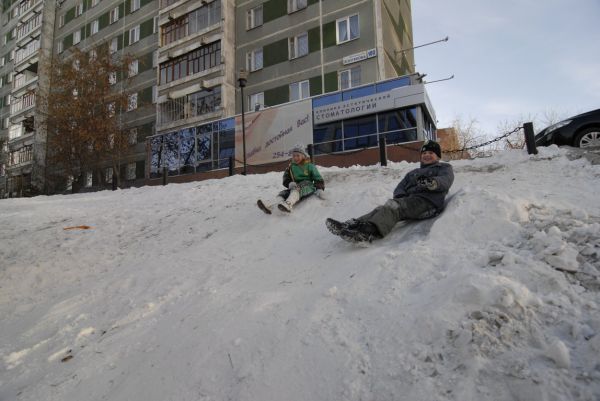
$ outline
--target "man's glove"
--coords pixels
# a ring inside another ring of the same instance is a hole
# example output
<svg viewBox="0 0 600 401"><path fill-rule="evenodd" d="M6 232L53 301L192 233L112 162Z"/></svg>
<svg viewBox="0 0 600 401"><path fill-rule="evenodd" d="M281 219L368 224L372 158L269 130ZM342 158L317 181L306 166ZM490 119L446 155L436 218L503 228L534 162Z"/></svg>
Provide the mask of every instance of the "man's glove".
<svg viewBox="0 0 600 401"><path fill-rule="evenodd" d="M288 184L288 189L291 190L297 189L297 187L298 187L296 182L293 181Z"/></svg>
<svg viewBox="0 0 600 401"><path fill-rule="evenodd" d="M325 199L325 195L323 190L322 189L318 189L315 191L315 195L321 199Z"/></svg>
<svg viewBox="0 0 600 401"><path fill-rule="evenodd" d="M421 188L426 189L432 191L436 190L438 186L438 183L433 178L422 176L421 176L417 178L417 185Z"/></svg>

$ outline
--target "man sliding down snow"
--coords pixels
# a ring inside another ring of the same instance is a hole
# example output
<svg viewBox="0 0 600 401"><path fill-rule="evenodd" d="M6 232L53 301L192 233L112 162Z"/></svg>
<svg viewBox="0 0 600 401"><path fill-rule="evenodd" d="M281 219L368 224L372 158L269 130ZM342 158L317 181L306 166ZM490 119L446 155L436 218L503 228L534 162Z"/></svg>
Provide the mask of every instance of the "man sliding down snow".
<svg viewBox="0 0 600 401"><path fill-rule="evenodd" d="M394 190L393 199L388 200L384 205L376 207L373 211L358 218L340 222L328 217L326 224L330 232L350 242L370 242L374 239L383 238L390 232L397 222L404 220L414 220L432 218L443 211L445 198L454 180L453 168L450 164L439 161L441 157L441 147L436 141L426 141L421 148L421 166L406 175Z"/></svg>

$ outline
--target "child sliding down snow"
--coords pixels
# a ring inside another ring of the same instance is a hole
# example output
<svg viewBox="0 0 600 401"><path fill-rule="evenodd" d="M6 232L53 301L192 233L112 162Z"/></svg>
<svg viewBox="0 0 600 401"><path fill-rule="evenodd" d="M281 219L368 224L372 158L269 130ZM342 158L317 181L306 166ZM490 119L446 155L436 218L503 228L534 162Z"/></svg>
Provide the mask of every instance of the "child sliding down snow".
<svg viewBox="0 0 600 401"><path fill-rule="evenodd" d="M314 193L321 197L324 190L324 181L319 172L314 164L310 162L310 158L302 145L297 145L292 150L292 159L289 165L286 169L283 175L283 184L287 189L280 192L272 202L266 202L260 199L257 202L258 207L267 214L271 214L273 205L277 204L280 210L287 213L291 212L293 205L302 199Z"/></svg>

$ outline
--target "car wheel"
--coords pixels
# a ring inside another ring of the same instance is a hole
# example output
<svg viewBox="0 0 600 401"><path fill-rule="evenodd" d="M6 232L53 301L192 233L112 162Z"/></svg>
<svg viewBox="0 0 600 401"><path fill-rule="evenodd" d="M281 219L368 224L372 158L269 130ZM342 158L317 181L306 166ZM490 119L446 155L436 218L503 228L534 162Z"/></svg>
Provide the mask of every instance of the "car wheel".
<svg viewBox="0 0 600 401"><path fill-rule="evenodd" d="M596 127L592 127L584 130L578 134L575 138L574 142L574 146L582 148L595 147L600 147L600 128Z"/></svg>

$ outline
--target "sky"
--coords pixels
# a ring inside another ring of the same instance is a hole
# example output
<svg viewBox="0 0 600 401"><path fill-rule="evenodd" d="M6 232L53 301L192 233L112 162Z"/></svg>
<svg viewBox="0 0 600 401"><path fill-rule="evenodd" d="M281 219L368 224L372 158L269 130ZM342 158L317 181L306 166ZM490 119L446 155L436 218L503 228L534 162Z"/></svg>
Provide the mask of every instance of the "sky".
<svg viewBox="0 0 600 401"><path fill-rule="evenodd" d="M309 198L296 205L291 214L265 214L255 205L258 197L272 198L281 188L281 172L232 176L223 179L91 193L0 199L0 401L301 401L362 400L459 401L587 401L600 399L600 205L598 201L600 165L592 165L573 148L541 147L537 156L520 149L496 153L486 158L452 161L455 177L446 209L438 218L397 226L386 238L361 248L327 232L325 218L345 219L363 214L387 200L399 180L419 163L390 163L386 166L318 167L326 182L325 199Z"/></svg>
<svg viewBox="0 0 600 401"><path fill-rule="evenodd" d="M493 137L500 133L499 129L523 118L528 121L533 120L535 131L542 130L549 114L563 118L600 107L600 0L509 0L505 1L443 0L412 0L414 46L449 37L448 41L415 49L416 71L427 74L426 82L454 76L452 80L429 84L427 89L437 114L439 128L450 126L456 117L464 121L476 119L480 128Z"/></svg>

